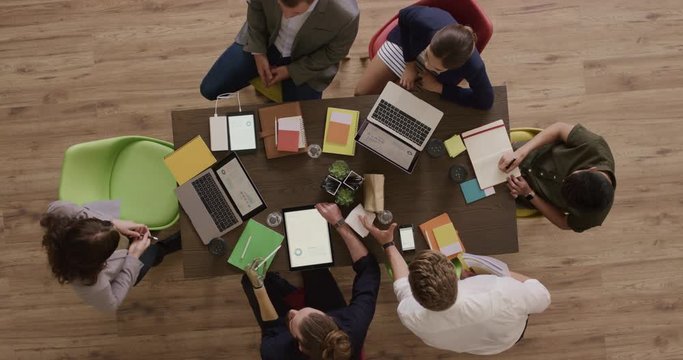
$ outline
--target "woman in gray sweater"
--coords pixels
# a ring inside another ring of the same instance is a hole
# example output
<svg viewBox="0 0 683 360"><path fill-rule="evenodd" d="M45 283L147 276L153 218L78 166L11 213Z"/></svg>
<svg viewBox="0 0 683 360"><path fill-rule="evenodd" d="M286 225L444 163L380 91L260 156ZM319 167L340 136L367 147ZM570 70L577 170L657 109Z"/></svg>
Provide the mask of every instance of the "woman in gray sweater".
<svg viewBox="0 0 683 360"><path fill-rule="evenodd" d="M55 201L49 205L47 213L43 215L40 223L46 231L43 237L43 247L47 250L48 260L53 274L61 284L69 283L78 295L87 303L102 311L115 312L124 300L130 289L140 281L151 267L158 265L166 254L180 249L180 235L176 234L165 240L151 244L149 230L145 225L118 219L118 202L100 202L82 206L63 201ZM127 249L116 250L122 237L128 238L129 244Z"/></svg>

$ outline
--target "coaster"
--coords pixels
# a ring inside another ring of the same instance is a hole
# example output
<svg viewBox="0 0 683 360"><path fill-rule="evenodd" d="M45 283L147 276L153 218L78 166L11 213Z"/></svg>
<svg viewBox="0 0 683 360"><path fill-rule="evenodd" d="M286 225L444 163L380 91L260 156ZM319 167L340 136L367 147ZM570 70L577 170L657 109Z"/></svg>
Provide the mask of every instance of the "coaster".
<svg viewBox="0 0 683 360"><path fill-rule="evenodd" d="M427 143L426 148L426 150L429 155L434 158L437 158L442 156L446 153L446 149L442 140L434 138L433 138Z"/></svg>
<svg viewBox="0 0 683 360"><path fill-rule="evenodd" d="M450 167L449 172L449 177L454 181L458 183L461 183L467 179L468 173L465 167L464 167L460 165L454 165Z"/></svg>
<svg viewBox="0 0 683 360"><path fill-rule="evenodd" d="M208 249L211 254L216 256L220 256L225 254L226 252L226 245L225 241L221 238L214 238L209 242L208 247Z"/></svg>

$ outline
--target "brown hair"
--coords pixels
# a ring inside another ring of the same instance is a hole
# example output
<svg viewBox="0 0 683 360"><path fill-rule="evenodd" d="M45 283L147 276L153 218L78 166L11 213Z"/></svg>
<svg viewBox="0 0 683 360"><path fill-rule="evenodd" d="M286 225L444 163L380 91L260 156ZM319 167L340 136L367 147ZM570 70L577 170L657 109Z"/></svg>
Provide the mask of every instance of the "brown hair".
<svg viewBox="0 0 683 360"><path fill-rule="evenodd" d="M301 346L312 359L335 360L345 360L351 358L352 352L349 337L344 331L340 330L332 318L326 315L316 313L312 313L305 318L301 324Z"/></svg>
<svg viewBox="0 0 683 360"><path fill-rule="evenodd" d="M49 264L53 274L61 284L79 281L88 286L96 283L98 275L104 267L106 261L117 248L120 236L113 226L111 222L90 218L83 219L66 217L52 214L44 214L39 223L45 230L42 243L47 252Z"/></svg>
<svg viewBox="0 0 683 360"><path fill-rule="evenodd" d="M472 53L477 39L476 35L470 27L459 24L451 24L439 30L433 37L430 43L430 48L435 57L440 59L446 69L455 69L465 64L470 57Z"/></svg>
<svg viewBox="0 0 683 360"><path fill-rule="evenodd" d="M419 253L409 265L409 282L413 295L418 303L429 310L438 311L446 310L455 303L457 295L457 277L455 273L453 264L442 254L431 250L427 250Z"/></svg>
<svg viewBox="0 0 683 360"><path fill-rule="evenodd" d="M305 2L309 4L312 4L314 0L279 0L282 4L283 5L289 8L293 8L295 7L302 2Z"/></svg>

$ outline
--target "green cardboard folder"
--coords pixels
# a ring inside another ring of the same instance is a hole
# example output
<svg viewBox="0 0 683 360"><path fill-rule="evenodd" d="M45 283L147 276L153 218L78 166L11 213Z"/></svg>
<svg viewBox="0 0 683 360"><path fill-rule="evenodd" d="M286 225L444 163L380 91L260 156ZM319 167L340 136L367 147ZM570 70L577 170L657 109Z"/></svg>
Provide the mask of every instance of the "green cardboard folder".
<svg viewBox="0 0 683 360"><path fill-rule="evenodd" d="M232 265L242 270L252 262L254 258L260 257L264 259L283 242L284 236L252 219L250 219L239 238L227 262ZM273 255L259 270L260 273L265 273L271 264L276 255ZM252 237L246 252L244 250L250 236ZM244 251L244 258L241 257Z"/></svg>

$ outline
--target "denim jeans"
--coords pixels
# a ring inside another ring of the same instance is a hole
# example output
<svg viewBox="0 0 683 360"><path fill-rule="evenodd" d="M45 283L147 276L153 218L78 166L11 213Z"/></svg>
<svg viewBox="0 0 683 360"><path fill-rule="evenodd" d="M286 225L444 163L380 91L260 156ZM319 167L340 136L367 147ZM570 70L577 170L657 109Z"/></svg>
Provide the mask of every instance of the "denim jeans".
<svg viewBox="0 0 683 360"><path fill-rule="evenodd" d="M242 45L233 42L216 61L204 78L200 86L200 91L202 95L209 100L215 100L218 95L229 92L235 92L249 85L250 80L259 76L254 59L252 54L244 51ZM313 89L305 83L298 86L294 84L292 78L282 81L282 87L283 99L285 102L290 101L318 99L322 98L322 93ZM267 57L271 66L283 66L291 63L291 57L282 57L280 53L275 46L271 46L268 50Z"/></svg>

